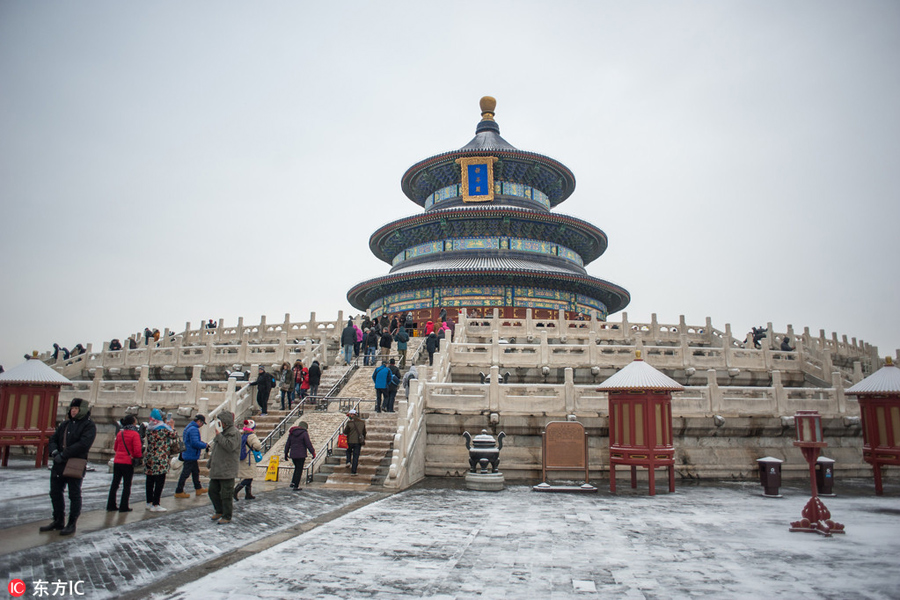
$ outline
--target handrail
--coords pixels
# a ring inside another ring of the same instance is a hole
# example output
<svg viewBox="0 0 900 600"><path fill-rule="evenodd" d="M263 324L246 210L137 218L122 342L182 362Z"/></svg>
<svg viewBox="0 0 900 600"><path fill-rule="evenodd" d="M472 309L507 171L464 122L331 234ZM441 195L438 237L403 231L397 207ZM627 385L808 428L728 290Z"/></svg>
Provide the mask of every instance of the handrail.
<svg viewBox="0 0 900 600"><path fill-rule="evenodd" d="M321 464L325 457L333 456L334 446L338 437L342 432L349 419L345 418L324 445L325 452L319 451L314 459L305 467L306 475L305 481L310 484L313 480L313 477L316 465ZM362 400L355 397L355 404L351 405L351 408L359 411L359 406Z"/></svg>
<svg viewBox="0 0 900 600"><path fill-rule="evenodd" d="M286 432L287 423L291 422L298 417L303 415L304 411L304 406L307 402L307 398L304 398L282 419L262 442L263 454L269 453L276 439L280 439Z"/></svg>

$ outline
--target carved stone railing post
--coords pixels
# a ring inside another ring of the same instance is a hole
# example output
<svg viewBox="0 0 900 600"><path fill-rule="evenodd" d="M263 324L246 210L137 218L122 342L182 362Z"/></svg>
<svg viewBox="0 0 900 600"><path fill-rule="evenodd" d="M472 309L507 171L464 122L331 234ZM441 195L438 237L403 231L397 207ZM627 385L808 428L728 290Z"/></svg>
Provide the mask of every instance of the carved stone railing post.
<svg viewBox="0 0 900 600"><path fill-rule="evenodd" d="M241 327L241 337L240 348L238 354L238 361L242 366L249 358L249 331L243 331L243 327Z"/></svg>
<svg viewBox="0 0 900 600"><path fill-rule="evenodd" d="M768 330L765 340L767 340L766 346L772 350L779 349L780 347L776 340L775 331L772 322L768 322L766 326Z"/></svg>
<svg viewBox="0 0 900 600"><path fill-rule="evenodd" d="M320 341L321 363L322 367L326 367L329 363L328 348L328 333L323 331L320 336L319 343Z"/></svg>
<svg viewBox="0 0 900 600"><path fill-rule="evenodd" d="M846 401L846 397L844 389L842 374L838 371L834 371L831 375L835 398L837 411L838 414L846 414L847 410Z"/></svg>
<svg viewBox="0 0 900 600"><path fill-rule="evenodd" d="M725 323L725 331L723 341L723 350L726 369L732 367L732 332L730 323Z"/></svg>
<svg viewBox="0 0 900 600"><path fill-rule="evenodd" d="M709 406L710 414L714 415L719 413L722 400L721 392L717 382L717 370L712 368L707 370L707 384L709 392Z"/></svg>
<svg viewBox="0 0 900 600"><path fill-rule="evenodd" d="M95 370L91 385L89 401L92 406L96 406L99 401L103 375L103 369L99 367Z"/></svg>
<svg viewBox="0 0 900 600"><path fill-rule="evenodd" d="M495 365L491 367L490 373L489 394L488 404L491 412L499 412L500 408L500 386L499 382L500 374L500 370L499 366Z"/></svg>
<svg viewBox="0 0 900 600"><path fill-rule="evenodd" d="M144 365L140 367L140 372L139 379L136 385L136 389L135 398L138 399L139 403L143 405L148 405L148 400L147 396L149 385L149 365Z"/></svg>
<svg viewBox="0 0 900 600"><path fill-rule="evenodd" d="M192 368L192 372L191 379L188 386L187 399L189 403L195 403L200 395L201 374L202 374L203 365L194 365Z"/></svg>
<svg viewBox="0 0 900 600"><path fill-rule="evenodd" d="M492 330L491 353L491 365L499 365L500 358L499 345L499 332L496 328Z"/></svg>
<svg viewBox="0 0 900 600"><path fill-rule="evenodd" d="M278 346L276 352L277 361L280 363L288 360L287 347L287 342L286 344L287 336L287 332L284 330L282 330L279 336Z"/></svg>
<svg viewBox="0 0 900 600"><path fill-rule="evenodd" d="M776 407L776 411L779 416L787 416L791 414L787 405L787 396L782 381L782 374L780 370L772 370L772 380L775 398Z"/></svg>
<svg viewBox="0 0 900 600"><path fill-rule="evenodd" d="M526 316L525 323L526 327L525 332L526 330L526 335L533 335L533 326L534 328L533 319L533 313L531 308L526 308Z"/></svg>
<svg viewBox="0 0 900 600"><path fill-rule="evenodd" d="M550 356L548 337L548 333L546 328L542 328L541 332L540 353L540 366L549 366Z"/></svg>
<svg viewBox="0 0 900 600"><path fill-rule="evenodd" d="M651 319L649 335L650 335L650 339L657 343L659 338L659 326L657 317L657 313L651 313Z"/></svg>
<svg viewBox="0 0 900 600"><path fill-rule="evenodd" d="M567 414L575 414L575 397L574 374L574 369L570 367L566 367L564 370L564 383L565 409Z"/></svg>

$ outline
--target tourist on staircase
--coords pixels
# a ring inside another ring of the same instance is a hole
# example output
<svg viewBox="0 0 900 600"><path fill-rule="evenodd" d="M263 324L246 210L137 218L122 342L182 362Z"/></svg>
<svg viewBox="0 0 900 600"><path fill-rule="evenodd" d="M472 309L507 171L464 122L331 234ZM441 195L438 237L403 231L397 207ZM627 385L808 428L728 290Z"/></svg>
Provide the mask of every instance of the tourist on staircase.
<svg viewBox="0 0 900 600"><path fill-rule="evenodd" d="M354 323L354 331L356 335L356 340L354 346L354 357L359 358L361 346L364 335L362 330Z"/></svg>
<svg viewBox="0 0 900 600"><path fill-rule="evenodd" d="M356 332L353 326L352 319L348 319L348 322L341 335L341 345L343 349L343 356L347 365L350 365L353 357L353 349L356 342Z"/></svg>
<svg viewBox="0 0 900 600"><path fill-rule="evenodd" d="M314 460L316 455L308 431L308 424L304 421L298 419L295 424L289 431L288 437L285 445L284 456L286 461L289 457L294 465L294 470L290 487L294 491L299 491L305 462L309 452Z"/></svg>
<svg viewBox="0 0 900 600"><path fill-rule="evenodd" d="M376 395L375 408L375 413L380 413L383 407L386 407L388 400L388 388L390 379L392 374L390 370L387 366L386 362L382 362L380 366L376 368L372 375L372 379L374 383Z"/></svg>
<svg viewBox="0 0 900 600"><path fill-rule="evenodd" d="M381 360L384 362L388 360L393 342L393 338L390 333L387 326L382 328L381 338L379 344L381 355Z"/></svg>
<svg viewBox="0 0 900 600"><path fill-rule="evenodd" d="M374 326L365 330L364 344L365 348L365 353L364 366L372 366L376 363L374 358L377 351L379 337Z"/></svg>
<svg viewBox="0 0 900 600"><path fill-rule="evenodd" d="M122 429L116 436L114 444L113 477L108 496L107 511L131 512L129 505L135 463L139 464L143 456L141 438L135 426L135 415L127 414L121 420ZM116 502L120 482L122 486L121 499L117 507Z"/></svg>
<svg viewBox="0 0 900 600"><path fill-rule="evenodd" d="M178 498L190 498L189 494L184 492L185 485L188 477L191 477L196 496L200 496L209 490L202 487L199 475L199 461L201 451L209 450L209 445L201 440L200 428L205 424L205 416L199 413L184 429L182 436L185 449L182 453L183 467L176 488L174 496Z"/></svg>
<svg viewBox="0 0 900 600"><path fill-rule="evenodd" d="M429 320L428 320L425 327L425 336L427 336L434 332L434 325L433 321Z"/></svg>
<svg viewBox="0 0 900 600"><path fill-rule="evenodd" d="M429 366L433 366L433 357L434 353L438 350L439 342L438 338L436 333L432 330L428 335L426 342L426 350L428 354L429 360Z"/></svg>
<svg viewBox="0 0 900 600"><path fill-rule="evenodd" d="M357 475L359 457L362 447L365 443L366 431L366 427L365 423L359 416L355 409L351 409L348 413L349 420L346 424L343 431L348 440L348 448L350 456L351 475Z"/></svg>
<svg viewBox="0 0 900 600"><path fill-rule="evenodd" d="M384 408L384 412L390 413L394 413L394 403L401 380L401 373L395 363L395 358L390 358L388 369L390 373L388 380L387 399Z"/></svg>
<svg viewBox="0 0 900 600"><path fill-rule="evenodd" d="M308 370L309 395L313 397L318 397L318 389L320 384L322 371L318 361L314 360Z"/></svg>
<svg viewBox="0 0 900 600"><path fill-rule="evenodd" d="M174 430L171 412L167 422L163 422L163 416L160 410L155 408L151 411L146 438L146 449L144 462L146 478L146 496L147 508L152 512L164 512L168 510L160 505L160 499L170 465L170 456L173 450L177 455L178 449L177 435Z"/></svg>
<svg viewBox="0 0 900 600"><path fill-rule="evenodd" d="M49 450L53 463L51 469L50 492L53 514L53 520L50 524L40 527L41 532L60 530L60 535L70 535L75 532L82 505L82 492L83 472L69 476L65 474L67 464L70 459L81 459L86 461L90 449L96 436L96 427L90 416L89 403L81 398L74 398L70 404L66 420L59 424L49 441ZM67 487L70 506L68 522L65 522L65 501L62 493Z"/></svg>
<svg viewBox="0 0 900 600"><path fill-rule="evenodd" d="M294 396L294 388L295 380L294 371L289 363L286 361L281 364L279 377L281 401L281 410L285 410L285 399L288 398L288 406L291 408Z"/></svg>
<svg viewBox="0 0 900 600"><path fill-rule="evenodd" d="M395 335L395 339L397 342L397 348L400 358L399 368L401 369L405 368L407 357L407 352L409 337L409 335L404 325L400 325Z"/></svg>
<svg viewBox="0 0 900 600"><path fill-rule="evenodd" d="M406 394L406 398L409 399L409 395L410 383L412 379L418 379L418 374L416 366L413 364L404 376L402 380L402 384L405 390Z"/></svg>
<svg viewBox="0 0 900 600"><path fill-rule="evenodd" d="M234 416L231 412L223 411L218 417L215 427L216 434L211 443L210 457L208 463L210 481L209 486L209 496L215 511L211 519L221 524L231 524L233 513L233 491L235 483L235 479L238 475L241 450L241 436L234 425Z"/></svg>
<svg viewBox="0 0 900 600"><path fill-rule="evenodd" d="M266 372L264 366L260 365L258 377L255 382L250 383L251 386L257 386L257 402L261 410L261 416L267 416L267 409L268 401L272 386L272 378Z"/></svg>
<svg viewBox="0 0 900 600"><path fill-rule="evenodd" d="M299 385L300 393L299 400L302 401L309 393L309 378L308 369L300 362L300 376L299 380L300 386Z"/></svg>
<svg viewBox="0 0 900 600"><path fill-rule="evenodd" d="M256 499L252 494L252 487L253 479L256 473L256 462L254 456L254 452L262 452L262 445L255 432L256 423L253 419L243 420L242 442L240 454L240 465L238 473L238 477L240 481L234 489L233 498L236 502L238 499L238 493L241 489L246 488L245 499Z"/></svg>

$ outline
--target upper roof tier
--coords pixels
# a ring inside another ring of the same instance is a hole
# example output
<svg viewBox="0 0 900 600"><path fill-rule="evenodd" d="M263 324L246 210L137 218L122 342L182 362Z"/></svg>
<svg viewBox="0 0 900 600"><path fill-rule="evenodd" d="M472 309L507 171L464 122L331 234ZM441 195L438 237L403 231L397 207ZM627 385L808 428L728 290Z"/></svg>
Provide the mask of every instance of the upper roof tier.
<svg viewBox="0 0 900 600"><path fill-rule="evenodd" d="M460 158L478 156L493 156L499 160L494 167L494 181L517 183L534 188L547 195L551 208L567 199L574 192L575 180L573 173L563 164L551 158L535 153L519 150L500 136L499 125L493 120L496 101L490 97L485 97L481 99L482 120L477 124L475 137L462 148L430 157L410 167L402 177L401 183L404 194L419 205L425 207L427 198L439 190L461 182L460 165L455 161Z"/></svg>

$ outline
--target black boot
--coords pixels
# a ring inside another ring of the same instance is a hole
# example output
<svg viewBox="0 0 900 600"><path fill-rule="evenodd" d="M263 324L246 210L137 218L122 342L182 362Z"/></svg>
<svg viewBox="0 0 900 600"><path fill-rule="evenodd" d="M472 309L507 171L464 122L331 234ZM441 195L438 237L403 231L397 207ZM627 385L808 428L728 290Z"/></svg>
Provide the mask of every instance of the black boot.
<svg viewBox="0 0 900 600"><path fill-rule="evenodd" d="M239 500L238 496L238 492L242 489L242 484L238 484L234 489L233 494L233 498L235 501Z"/></svg>
<svg viewBox="0 0 900 600"><path fill-rule="evenodd" d="M51 523L45 526L41 526L39 529L40 532L47 532L57 530L62 530L64 527L64 523L62 520L56 521L56 520Z"/></svg>
<svg viewBox="0 0 900 600"><path fill-rule="evenodd" d="M252 494L252 483L246 486L246 488L245 499L253 499L257 498Z"/></svg>
<svg viewBox="0 0 900 600"><path fill-rule="evenodd" d="M70 517L66 526L60 531L60 535L65 536L75 533L76 529L76 524L77 518Z"/></svg>

